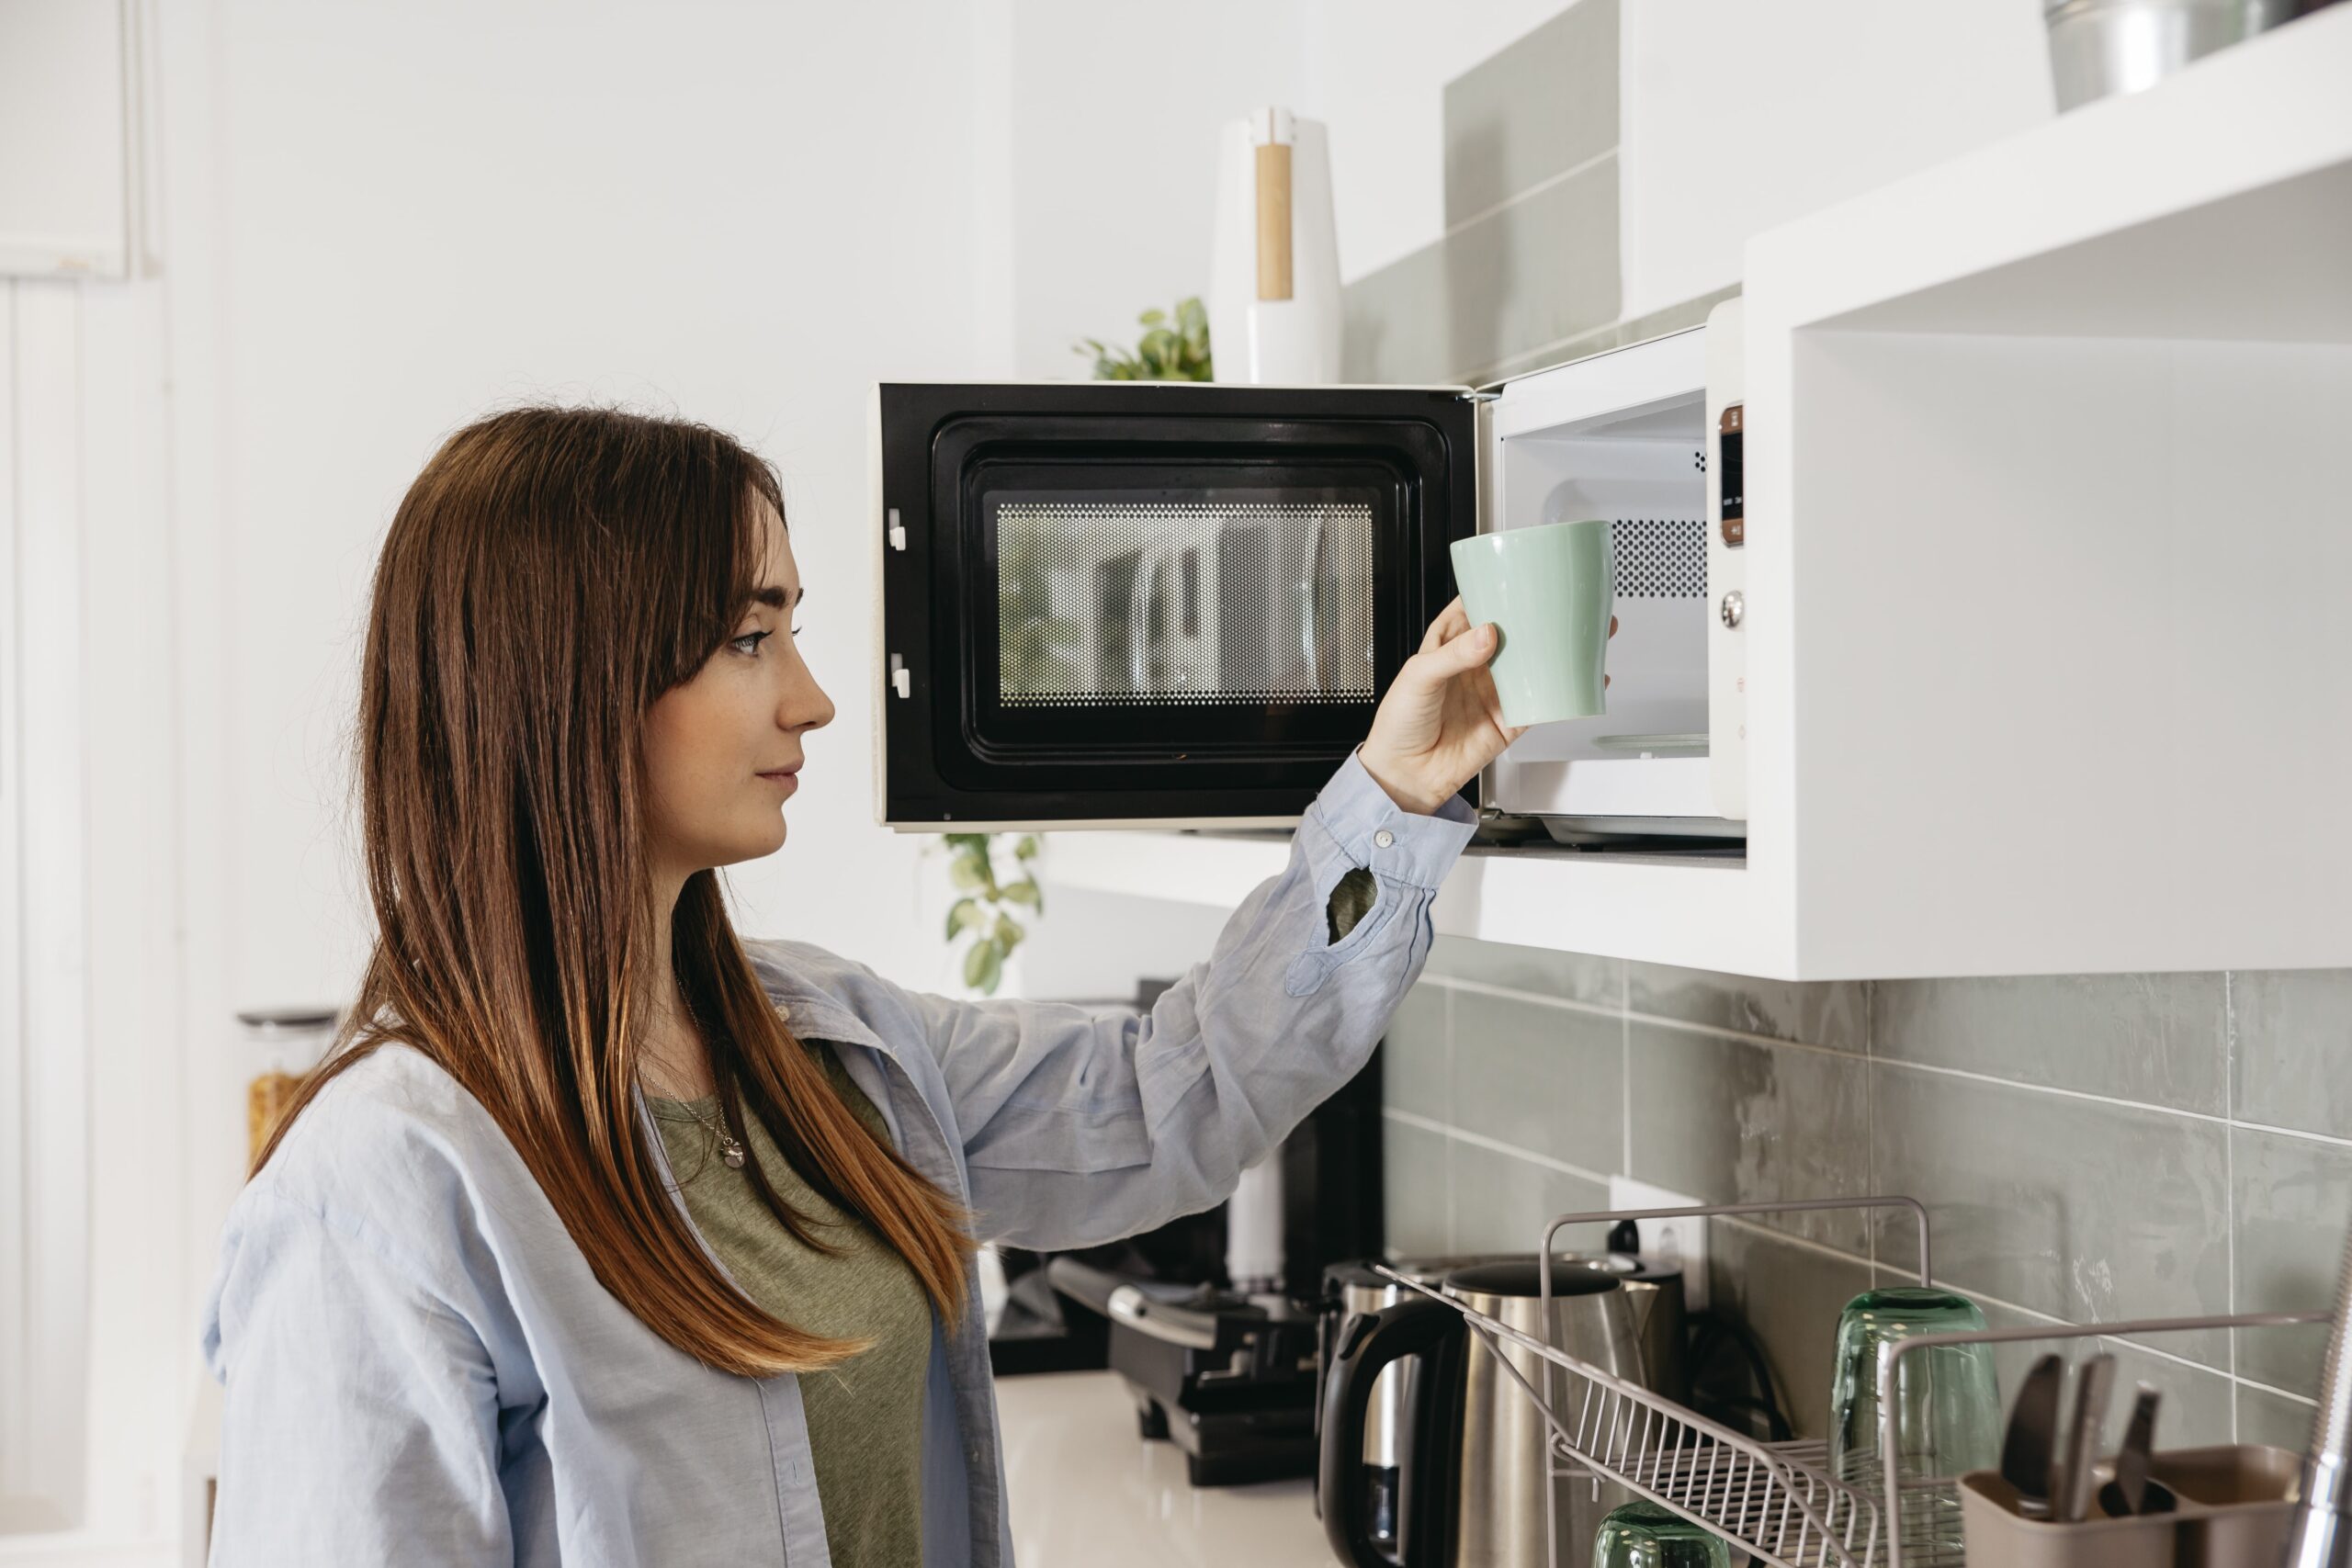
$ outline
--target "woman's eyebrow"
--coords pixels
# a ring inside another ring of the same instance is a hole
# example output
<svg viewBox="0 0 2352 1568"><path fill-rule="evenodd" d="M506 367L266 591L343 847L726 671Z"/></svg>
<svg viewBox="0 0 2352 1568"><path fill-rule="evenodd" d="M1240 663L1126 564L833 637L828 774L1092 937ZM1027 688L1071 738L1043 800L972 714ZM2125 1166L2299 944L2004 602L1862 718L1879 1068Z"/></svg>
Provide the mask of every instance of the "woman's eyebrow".
<svg viewBox="0 0 2352 1568"><path fill-rule="evenodd" d="M797 604L805 598L806 590L804 586L795 590L788 595L784 589L773 586L763 586L753 591L752 597L753 602L774 609L784 610Z"/></svg>

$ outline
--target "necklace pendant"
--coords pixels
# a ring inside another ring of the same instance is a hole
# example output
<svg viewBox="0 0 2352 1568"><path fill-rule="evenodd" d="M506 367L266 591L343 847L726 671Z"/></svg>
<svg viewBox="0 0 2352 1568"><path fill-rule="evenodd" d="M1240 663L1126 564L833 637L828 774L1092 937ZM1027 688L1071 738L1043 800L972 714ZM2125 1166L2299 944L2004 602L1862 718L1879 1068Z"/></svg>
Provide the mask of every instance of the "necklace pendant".
<svg viewBox="0 0 2352 1568"><path fill-rule="evenodd" d="M745 1165L745 1153L741 1145L730 1137L722 1144L722 1160L729 1168L739 1169Z"/></svg>

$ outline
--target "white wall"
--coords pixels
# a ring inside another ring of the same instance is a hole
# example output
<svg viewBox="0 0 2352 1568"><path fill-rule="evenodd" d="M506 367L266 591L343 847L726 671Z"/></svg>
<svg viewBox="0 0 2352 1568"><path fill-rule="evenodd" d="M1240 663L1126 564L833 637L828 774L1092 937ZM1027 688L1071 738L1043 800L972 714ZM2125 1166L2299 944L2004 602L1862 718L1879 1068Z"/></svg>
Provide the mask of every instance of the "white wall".
<svg viewBox="0 0 2352 1568"><path fill-rule="evenodd" d="M871 828L865 389L877 375L966 376L978 340L966 258L993 243L971 207L967 17L935 6L537 7L417 3L344 7L232 0L222 7L223 297L214 394L223 409L225 547L232 562L227 743L238 773L240 997L260 1003L314 996L353 973L368 932L351 880L339 792L368 571L398 495L444 434L487 408L520 398L618 399L711 422L752 440L783 468L796 547L810 594L801 647L840 705L839 721L815 740L786 853L734 877L752 930L816 934L896 968L913 846Z"/></svg>
<svg viewBox="0 0 2352 1568"><path fill-rule="evenodd" d="M1622 0L1621 237L1624 317L1636 317L1739 281L1743 249L1749 235L2036 124L2054 112L2039 0L1806 0L1802 4L1755 5L1754 0Z"/></svg>

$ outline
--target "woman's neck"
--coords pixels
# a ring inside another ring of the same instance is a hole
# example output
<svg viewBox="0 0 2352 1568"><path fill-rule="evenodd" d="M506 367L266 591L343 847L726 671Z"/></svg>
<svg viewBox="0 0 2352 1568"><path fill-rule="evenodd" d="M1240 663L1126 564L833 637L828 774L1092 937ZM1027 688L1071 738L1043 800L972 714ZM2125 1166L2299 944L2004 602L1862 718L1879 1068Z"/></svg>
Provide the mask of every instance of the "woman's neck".
<svg viewBox="0 0 2352 1568"><path fill-rule="evenodd" d="M684 881L664 879L654 902L653 996L648 1012L648 1030L639 1052L639 1077L648 1094L679 1100L699 1099L716 1091L706 1046L685 1006L673 961L673 932L676 902Z"/></svg>

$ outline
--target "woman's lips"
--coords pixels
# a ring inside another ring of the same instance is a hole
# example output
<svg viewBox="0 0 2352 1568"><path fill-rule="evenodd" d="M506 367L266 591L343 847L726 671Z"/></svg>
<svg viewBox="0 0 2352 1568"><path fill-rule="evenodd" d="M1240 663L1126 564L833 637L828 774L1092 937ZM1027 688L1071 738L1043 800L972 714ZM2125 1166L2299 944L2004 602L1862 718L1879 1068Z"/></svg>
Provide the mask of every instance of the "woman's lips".
<svg viewBox="0 0 2352 1568"><path fill-rule="evenodd" d="M798 770L795 769L771 772L763 772L756 775L763 779L789 790L796 790L797 782L797 776Z"/></svg>

